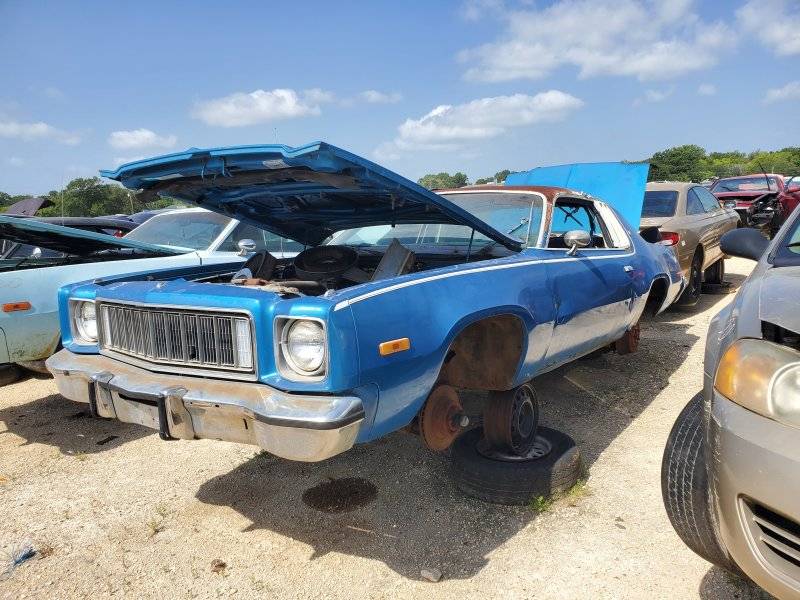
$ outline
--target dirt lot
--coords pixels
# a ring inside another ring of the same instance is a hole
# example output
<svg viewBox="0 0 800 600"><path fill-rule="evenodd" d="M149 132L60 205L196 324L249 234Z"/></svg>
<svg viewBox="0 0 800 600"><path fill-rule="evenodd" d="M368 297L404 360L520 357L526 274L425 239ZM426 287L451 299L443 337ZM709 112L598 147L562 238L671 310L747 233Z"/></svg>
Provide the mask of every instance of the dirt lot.
<svg viewBox="0 0 800 600"><path fill-rule="evenodd" d="M588 598L748 598L753 592L691 553L672 532L661 502L659 479L662 448L679 409L700 389L704 339L710 317L733 296L706 296L692 312L670 312L644 325L639 353L626 357L609 354L577 362L538 380L545 423L569 432L579 442L590 476L584 489L541 510L488 505L460 495L448 477L448 459L425 451L417 438L399 433L320 464L293 463L261 453L253 447L211 441L161 442L155 432L136 426L88 418L84 407L57 396L52 379L30 379L0 389L0 549L8 554L28 542L42 552L0 579L0 598L157 597L405 598L409 597ZM374 484L374 495L367 489L350 512L325 512L313 509L311 487L338 478L363 478ZM738 285L750 268L749 262L729 260L729 278ZM421 578L422 569L439 569L444 575L438 584Z"/></svg>

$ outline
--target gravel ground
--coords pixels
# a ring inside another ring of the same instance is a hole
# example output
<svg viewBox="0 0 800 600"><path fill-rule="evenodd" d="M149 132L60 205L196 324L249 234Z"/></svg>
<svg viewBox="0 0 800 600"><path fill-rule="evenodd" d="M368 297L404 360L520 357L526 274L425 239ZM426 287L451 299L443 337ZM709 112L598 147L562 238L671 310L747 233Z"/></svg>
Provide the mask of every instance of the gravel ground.
<svg viewBox="0 0 800 600"><path fill-rule="evenodd" d="M660 499L660 462L667 433L683 405L700 389L704 340L709 320L732 296L704 296L699 306L688 312L671 311L643 325L640 352L627 356L608 354L576 362L536 381L543 404L543 422L572 434L582 449L589 477L584 489L538 513L531 508L488 505L461 495L448 478L448 458L425 451L417 437L398 433L320 464L300 464L278 459L249 446L207 441L162 442L154 432L137 426L88 418L84 406L61 399L52 380L31 378L0 389L0 551L9 554L30 542L40 553L0 578L0 598L153 597L409 598L413 597L580 598L750 598L754 591L691 553L672 532ZM361 505L348 512L322 512L311 507L314 486L338 478L363 478L372 483L358 498ZM729 279L739 285L752 264L734 259L728 261ZM441 581L432 584L420 575L424 568L443 572Z"/></svg>

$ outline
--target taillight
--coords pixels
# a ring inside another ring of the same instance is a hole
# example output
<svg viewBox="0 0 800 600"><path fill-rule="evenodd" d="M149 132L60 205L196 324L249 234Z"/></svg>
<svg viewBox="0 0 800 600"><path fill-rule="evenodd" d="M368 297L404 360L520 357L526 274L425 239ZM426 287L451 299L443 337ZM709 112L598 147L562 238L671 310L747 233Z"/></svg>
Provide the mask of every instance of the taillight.
<svg viewBox="0 0 800 600"><path fill-rule="evenodd" d="M661 244L667 246L673 246L678 244L680 238L678 233L670 232L664 232L660 232L661 236Z"/></svg>
<svg viewBox="0 0 800 600"><path fill-rule="evenodd" d="M120 238L124 236L125 232L121 230L116 230L113 234L114 237Z"/></svg>

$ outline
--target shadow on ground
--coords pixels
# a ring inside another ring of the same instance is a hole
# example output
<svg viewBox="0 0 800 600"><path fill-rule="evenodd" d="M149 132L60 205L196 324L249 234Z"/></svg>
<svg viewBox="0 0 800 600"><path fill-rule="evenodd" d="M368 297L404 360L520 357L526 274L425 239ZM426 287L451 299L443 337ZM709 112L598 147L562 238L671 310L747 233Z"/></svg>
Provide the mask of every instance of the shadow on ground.
<svg viewBox="0 0 800 600"><path fill-rule="evenodd" d="M57 394L53 394L25 404L8 406L0 409L0 423L5 423L5 431L0 430L0 436L14 434L24 439L23 444L43 444L57 447L63 454L91 454L111 449L123 443L156 433L143 427L121 423L115 420L95 419L90 416L87 404L72 402ZM5 392L13 392L13 386L26 385L23 381L3 388Z"/></svg>
<svg viewBox="0 0 800 600"><path fill-rule="evenodd" d="M299 464L262 454L203 484L195 497L205 503L232 508L251 521L247 531L267 529L312 546L314 559L333 551L380 561L407 578L419 578L421 568L443 568L448 579L471 578L487 564L491 554L535 518L535 512L527 507L507 507L488 504L463 496L448 477L448 457L427 452L415 436L398 433L319 464ZM670 377L684 362L691 347L700 340L680 320L682 313L662 316L643 324L640 350L626 357L610 353L576 361L534 381L540 397L543 423L570 433L581 447L587 469L603 451L639 415L668 384ZM303 504L303 492L328 479L363 477L378 489L373 501L350 512L327 514ZM705 296L696 310L704 310L721 301L722 296ZM464 402L468 413L476 398ZM674 399L683 405L690 397ZM697 389L703 382L698 371Z"/></svg>
<svg viewBox="0 0 800 600"><path fill-rule="evenodd" d="M698 593L701 600L775 600L774 597L751 582L737 577L718 567L713 566L702 579Z"/></svg>

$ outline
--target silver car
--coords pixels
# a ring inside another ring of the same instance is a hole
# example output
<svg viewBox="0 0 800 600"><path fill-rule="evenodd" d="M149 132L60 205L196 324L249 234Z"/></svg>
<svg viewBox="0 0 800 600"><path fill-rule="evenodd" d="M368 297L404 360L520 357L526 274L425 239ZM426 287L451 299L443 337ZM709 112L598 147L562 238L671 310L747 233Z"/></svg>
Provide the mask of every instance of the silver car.
<svg viewBox="0 0 800 600"><path fill-rule="evenodd" d="M779 598L800 598L800 210L796 209L771 243L754 229L737 229L722 236L723 253L759 261L733 301L712 319L706 343L703 391L692 399L679 416L668 439L662 466L662 493L669 518L677 533L692 550L716 565L745 576Z"/></svg>

